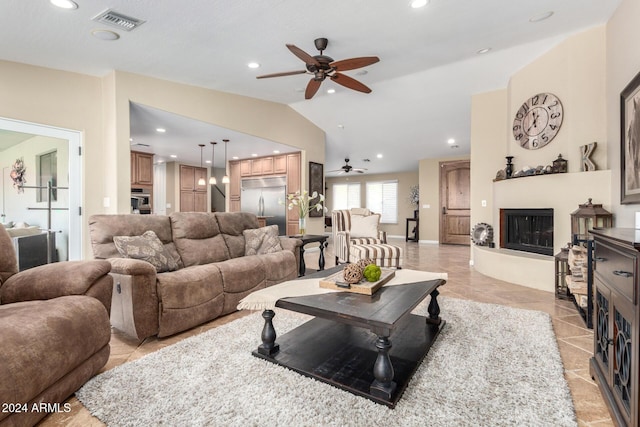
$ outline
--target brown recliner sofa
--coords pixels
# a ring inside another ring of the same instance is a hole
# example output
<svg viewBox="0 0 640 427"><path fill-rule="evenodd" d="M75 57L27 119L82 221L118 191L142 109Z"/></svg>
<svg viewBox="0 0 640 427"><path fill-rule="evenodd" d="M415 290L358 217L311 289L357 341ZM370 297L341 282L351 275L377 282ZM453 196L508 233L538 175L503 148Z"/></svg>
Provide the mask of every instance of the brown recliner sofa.
<svg viewBox="0 0 640 427"><path fill-rule="evenodd" d="M5 229L0 226L0 405L0 426L26 426L33 425L53 411L69 411L64 405L65 400L105 366L109 358L111 330L109 318L113 281L109 273L111 266L108 262L100 260L70 261L45 265L18 272L16 257L11 239Z"/></svg>
<svg viewBox="0 0 640 427"><path fill-rule="evenodd" d="M257 255L245 255L245 243L244 230L259 228L257 217L250 213L214 213L187 212L164 215L109 214L93 215L88 219L94 257L108 260L112 266L111 274L114 278L114 289L111 316L111 324L135 339L142 340L150 336L166 337L186 330L234 311L242 298L255 291L297 277L299 261L301 241L282 236L278 238L283 249L277 252ZM140 236L152 230L178 265L178 270L159 272L151 263L138 259L124 258L114 244L114 236Z"/></svg>

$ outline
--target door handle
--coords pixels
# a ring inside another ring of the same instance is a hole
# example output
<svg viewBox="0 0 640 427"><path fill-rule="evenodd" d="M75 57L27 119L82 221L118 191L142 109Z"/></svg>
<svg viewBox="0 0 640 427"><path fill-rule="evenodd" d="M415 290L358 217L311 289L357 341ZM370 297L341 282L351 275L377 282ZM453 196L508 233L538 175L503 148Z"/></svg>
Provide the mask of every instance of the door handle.
<svg viewBox="0 0 640 427"><path fill-rule="evenodd" d="M442 214L446 214L446 207L442 207Z"/></svg>

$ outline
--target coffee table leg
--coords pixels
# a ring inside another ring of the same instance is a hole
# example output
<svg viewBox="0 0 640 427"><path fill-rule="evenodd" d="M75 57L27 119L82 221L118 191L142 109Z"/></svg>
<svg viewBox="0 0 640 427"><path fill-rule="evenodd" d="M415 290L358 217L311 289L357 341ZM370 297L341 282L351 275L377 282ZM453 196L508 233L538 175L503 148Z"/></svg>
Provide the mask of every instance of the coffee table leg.
<svg viewBox="0 0 640 427"><path fill-rule="evenodd" d="M394 370L389 356L389 352L392 345L388 337L384 336L379 336L376 345L378 351L378 355L373 368L373 373L375 378L370 387L370 393L374 396L382 398L386 400L391 400L393 394L396 388L396 384L393 380L394 376Z"/></svg>
<svg viewBox="0 0 640 427"><path fill-rule="evenodd" d="M275 343L276 337L276 332L273 326L272 320L275 315L274 310L264 310L261 316L265 319L265 323L261 334L262 344L258 348L258 353L265 355L271 356L279 351L279 345Z"/></svg>
<svg viewBox="0 0 640 427"><path fill-rule="evenodd" d="M441 319L439 316L440 312L440 308L437 299L438 294L439 296L439 291L436 289L431 292L431 299L428 308L429 317L426 319L427 323L432 324L438 325L441 323Z"/></svg>

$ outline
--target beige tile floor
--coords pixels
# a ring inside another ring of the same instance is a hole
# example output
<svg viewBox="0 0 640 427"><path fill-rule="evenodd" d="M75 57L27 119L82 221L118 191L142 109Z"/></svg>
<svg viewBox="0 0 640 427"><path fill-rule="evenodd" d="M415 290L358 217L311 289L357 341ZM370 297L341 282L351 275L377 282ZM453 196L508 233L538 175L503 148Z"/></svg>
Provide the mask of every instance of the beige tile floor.
<svg viewBox="0 0 640 427"><path fill-rule="evenodd" d="M406 243L401 239L391 239L390 243L402 245L405 254L404 267L429 271L448 272L449 281L441 290L441 295L546 312L551 316L565 370L565 375L573 398L579 425L604 427L613 425L610 416L596 385L589 375L589 361L593 347L593 332L585 327L581 317L577 313L572 303L555 299L553 294L516 285L490 278L479 273L469 266L469 248L464 246ZM111 342L111 356L104 370L130 361L186 338L234 320L246 314L237 312L175 336L163 339L150 338L139 344L131 340L114 330ZM53 414L41 421L40 426L99 426L104 425L91 415L74 396L67 401L73 406L71 412L64 414ZM318 251L308 250L305 255L307 268L318 268ZM331 244L327 250L326 267L335 265Z"/></svg>

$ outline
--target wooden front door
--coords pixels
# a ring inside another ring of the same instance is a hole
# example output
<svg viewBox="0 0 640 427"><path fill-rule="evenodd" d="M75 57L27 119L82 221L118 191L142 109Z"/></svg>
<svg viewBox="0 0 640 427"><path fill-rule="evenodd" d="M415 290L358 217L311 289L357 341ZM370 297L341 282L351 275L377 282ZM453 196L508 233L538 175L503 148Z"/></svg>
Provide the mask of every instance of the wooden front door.
<svg viewBox="0 0 640 427"><path fill-rule="evenodd" d="M453 244L470 245L470 234L471 230L470 221L470 161L453 161L451 162L441 162L440 183L440 204L441 208L440 229L440 242L444 244Z"/></svg>

